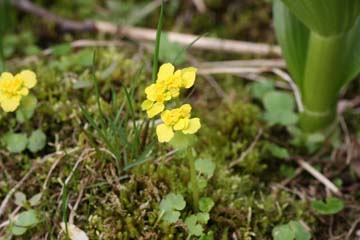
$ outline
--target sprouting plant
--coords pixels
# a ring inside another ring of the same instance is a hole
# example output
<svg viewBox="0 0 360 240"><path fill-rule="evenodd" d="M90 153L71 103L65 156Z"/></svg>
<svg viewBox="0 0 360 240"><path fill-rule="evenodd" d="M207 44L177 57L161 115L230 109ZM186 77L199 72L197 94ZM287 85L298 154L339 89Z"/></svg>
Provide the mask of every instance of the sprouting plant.
<svg viewBox="0 0 360 240"><path fill-rule="evenodd" d="M16 236L22 235L29 229L35 226L41 222L41 217L39 211L32 209L37 206L41 203L41 199L42 195L41 193L36 194L28 200L25 194L21 192L15 192L15 203L18 207L27 209L19 213L14 217L10 220L10 224L8 229L10 233Z"/></svg>
<svg viewBox="0 0 360 240"><path fill-rule="evenodd" d="M156 82L152 84L145 89L146 99L142 104L142 109L147 112L148 118L153 118L159 114L161 114L162 123L156 127L156 132L158 140L160 143L173 141L178 147L182 148L187 147L188 157L190 169L191 189L193 196L194 208L198 210L199 193L195 167L194 150L188 142L188 137L196 133L201 127L200 118L191 118L191 107L188 103L176 108L169 110L165 108L165 103L180 96L180 90L183 88L187 89L193 86L196 76L197 69L192 67L182 69L175 71L174 65L167 63L161 66L158 72Z"/></svg>
<svg viewBox="0 0 360 240"><path fill-rule="evenodd" d="M288 66L289 71L297 85L301 95L303 106L303 111L300 118L300 124L303 129L307 131L316 131L325 129L334 122L336 115L337 102L339 97L340 92L360 71L360 2L357 0L348 0L344 1L334 0L274 0L274 19L277 38L282 48L282 52Z"/></svg>
<svg viewBox="0 0 360 240"><path fill-rule="evenodd" d="M8 72L3 72L0 77L0 106L3 111L10 114L15 111L17 123L24 124L28 128L31 126L27 124L32 117L37 106L37 98L30 93L30 89L36 86L37 82L37 75L32 71L28 70L24 70L17 74L15 76ZM34 153L39 151L45 147L46 143L46 136L41 129L32 130L32 129L25 129L32 132L26 133L14 133L11 129L0 138L9 151L13 153L18 153L23 151L27 148Z"/></svg>

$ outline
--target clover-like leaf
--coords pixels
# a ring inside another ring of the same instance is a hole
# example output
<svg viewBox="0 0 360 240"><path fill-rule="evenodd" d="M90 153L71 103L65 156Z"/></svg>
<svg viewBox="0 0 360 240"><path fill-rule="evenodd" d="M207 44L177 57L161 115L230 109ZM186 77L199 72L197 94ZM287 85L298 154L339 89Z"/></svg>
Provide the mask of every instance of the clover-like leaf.
<svg viewBox="0 0 360 240"><path fill-rule="evenodd" d="M31 152L35 153L41 150L45 147L46 143L46 136L42 130L40 129L36 129L38 130L33 131L29 139L28 140L28 148Z"/></svg>
<svg viewBox="0 0 360 240"><path fill-rule="evenodd" d="M170 224L175 222L179 219L180 215L180 211L184 209L186 205L186 203L182 195L178 194L171 193L167 195L166 195L164 199L161 200L160 205L160 209L163 213L163 220Z"/></svg>
<svg viewBox="0 0 360 240"><path fill-rule="evenodd" d="M288 224L283 225L277 226L273 229L272 234L274 240L294 240L295 238L295 234L293 230L292 230Z"/></svg>
<svg viewBox="0 0 360 240"><path fill-rule="evenodd" d="M291 221L287 224L281 225L274 228L272 232L273 238L275 240L308 240L312 239L310 234L299 221Z"/></svg>
<svg viewBox="0 0 360 240"><path fill-rule="evenodd" d="M274 83L271 81L261 81L252 84L250 89L252 96L254 96L256 98L261 99L269 92L273 91L274 89Z"/></svg>
<svg viewBox="0 0 360 240"><path fill-rule="evenodd" d="M330 198L328 198L324 201L320 200L316 200L312 202L312 208L319 214L328 215L335 214L343 210L344 206L344 202L340 199L332 197Z"/></svg>
<svg viewBox="0 0 360 240"><path fill-rule="evenodd" d="M195 168L199 173L203 174L209 178L212 177L213 174L215 169L215 165L211 160L207 159L197 159L195 162Z"/></svg>
<svg viewBox="0 0 360 240"><path fill-rule="evenodd" d="M28 229L38 224L40 221L38 214L35 210L30 210L23 212L15 216L14 220L11 226L11 233L17 236L24 234L27 230Z"/></svg>
<svg viewBox="0 0 360 240"><path fill-rule="evenodd" d="M203 230L204 230L202 225L198 223L198 217L195 215L191 215L185 219L185 223L188 229L189 235L194 236L201 236L203 234Z"/></svg>
<svg viewBox="0 0 360 240"><path fill-rule="evenodd" d="M309 240L311 239L311 235L310 234L304 227L300 222L296 221L290 221L289 224L290 228L294 231L295 235L295 239L298 240Z"/></svg>
<svg viewBox="0 0 360 240"><path fill-rule="evenodd" d="M25 150L28 142L28 138L27 138L26 134L21 133L17 133L7 132L2 138L2 139L5 144L7 149L12 153L19 153Z"/></svg>
<svg viewBox="0 0 360 240"><path fill-rule="evenodd" d="M213 207L215 204L213 200L213 199L206 197L204 197L199 200L199 210L206 213L210 212Z"/></svg>
<svg viewBox="0 0 360 240"><path fill-rule="evenodd" d="M266 110L264 117L271 124L291 125L296 123L298 120L298 115L294 111L295 105L295 101L293 96L287 93L278 91L271 91L264 95L263 99L263 103Z"/></svg>
<svg viewBox="0 0 360 240"><path fill-rule="evenodd" d="M263 98L263 101L265 109L270 112L277 111L291 111L293 110L295 106L295 102L293 97L289 94L284 92L276 91L270 91L272 92L268 92Z"/></svg>

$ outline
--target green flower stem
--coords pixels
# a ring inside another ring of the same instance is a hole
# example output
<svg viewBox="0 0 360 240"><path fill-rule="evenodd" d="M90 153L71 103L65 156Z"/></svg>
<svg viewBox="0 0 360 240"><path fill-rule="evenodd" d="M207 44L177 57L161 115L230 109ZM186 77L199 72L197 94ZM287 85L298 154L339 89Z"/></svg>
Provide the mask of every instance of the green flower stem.
<svg viewBox="0 0 360 240"><path fill-rule="evenodd" d="M198 211L199 193L197 178L196 174L195 163L195 159L193 155L193 152L191 147L188 147L188 155L190 171L190 180L192 196L193 204L194 211L196 212Z"/></svg>
<svg viewBox="0 0 360 240"><path fill-rule="evenodd" d="M310 38L308 49L307 59L304 76L302 100L304 105L304 111L300 119L300 124L304 130L310 132L324 129L330 125L336 119L336 109L339 92L342 86L343 78L342 80L343 58L343 51L344 39L343 35L328 37L323 37L313 32L312 31Z"/></svg>
<svg viewBox="0 0 360 240"><path fill-rule="evenodd" d="M0 73L4 71L5 71L5 62L4 51L3 40L3 36L0 36Z"/></svg>

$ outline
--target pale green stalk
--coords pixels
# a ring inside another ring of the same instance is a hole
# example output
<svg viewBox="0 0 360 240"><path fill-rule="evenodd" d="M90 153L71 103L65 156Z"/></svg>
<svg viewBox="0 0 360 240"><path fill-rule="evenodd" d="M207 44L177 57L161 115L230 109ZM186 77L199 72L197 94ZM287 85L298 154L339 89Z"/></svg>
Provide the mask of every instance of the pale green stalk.
<svg viewBox="0 0 360 240"><path fill-rule="evenodd" d="M194 211L197 212L198 210L199 196L199 192L197 179L195 165L195 159L193 155L193 152L191 147L188 147L188 158L189 162L190 178L190 182L192 195L193 205Z"/></svg>
<svg viewBox="0 0 360 240"><path fill-rule="evenodd" d="M307 59L304 73L302 98L304 107L304 111L300 119L300 123L304 130L311 131L324 128L332 123L336 115L336 109L339 92L339 82L342 82L342 54L343 50L342 46L344 39L343 35L332 37L323 37L314 32L311 32L308 46Z"/></svg>

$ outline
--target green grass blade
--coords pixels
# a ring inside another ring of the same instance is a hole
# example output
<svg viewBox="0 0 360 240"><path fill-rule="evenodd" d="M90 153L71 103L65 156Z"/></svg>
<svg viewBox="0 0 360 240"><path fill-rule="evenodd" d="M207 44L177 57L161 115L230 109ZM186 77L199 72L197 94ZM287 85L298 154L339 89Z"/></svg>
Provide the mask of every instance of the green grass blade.
<svg viewBox="0 0 360 240"><path fill-rule="evenodd" d="M209 34L207 33L205 33L201 35L196 38L190 43L181 49L182 50L178 52L175 57L173 61L173 64L176 65L177 61L181 56L183 54L189 50L195 43L203 37Z"/></svg>
<svg viewBox="0 0 360 240"><path fill-rule="evenodd" d="M146 147L139 157L133 162L130 163L125 166L124 169L126 171L132 168L148 161L152 159L150 158L146 158L147 154L151 151L156 144L156 142L155 140L152 142L147 146Z"/></svg>
<svg viewBox="0 0 360 240"><path fill-rule="evenodd" d="M282 53L287 63L288 68L294 80L297 84L300 89L302 89L302 84L304 76L304 71L306 63L306 58L309 39L309 31L288 9L280 0L275 0L274 5L274 22L276 33L277 38L280 45L282 49Z"/></svg>
<svg viewBox="0 0 360 240"><path fill-rule="evenodd" d="M102 109L100 100L101 100L100 92L99 87L99 86L96 75L96 66L95 68L96 62L96 52L95 50L93 55L92 72L92 77L95 89L96 99L98 109L100 117L100 122L103 129L105 128L106 118L106 117Z"/></svg>
<svg viewBox="0 0 360 240"><path fill-rule="evenodd" d="M158 68L158 64L160 45L161 34L163 23L163 3L162 1L160 12L159 22L158 23L156 37L155 45L155 49L153 61L152 80L154 82L156 81Z"/></svg>

